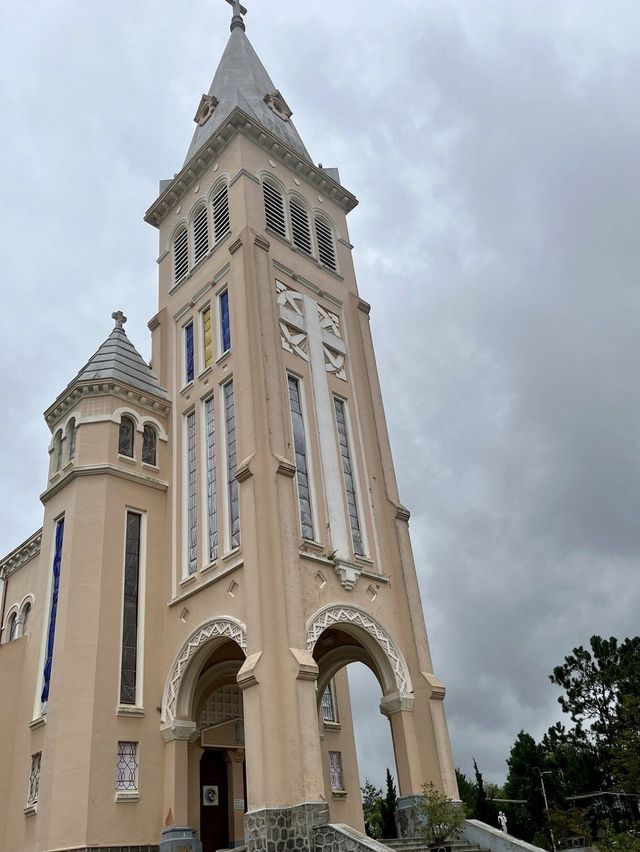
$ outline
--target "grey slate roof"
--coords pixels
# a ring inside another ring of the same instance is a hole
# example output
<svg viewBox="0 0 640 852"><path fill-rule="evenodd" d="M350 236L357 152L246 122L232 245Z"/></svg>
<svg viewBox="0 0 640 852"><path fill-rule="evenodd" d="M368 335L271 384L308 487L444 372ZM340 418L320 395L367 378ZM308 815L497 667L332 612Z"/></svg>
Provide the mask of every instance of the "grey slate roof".
<svg viewBox="0 0 640 852"><path fill-rule="evenodd" d="M105 380L110 379L124 383L146 394L150 394L163 399L170 399L169 395L166 390L161 387L155 374L129 340L123 328L116 327L105 341L69 385L84 381Z"/></svg>
<svg viewBox="0 0 640 852"><path fill-rule="evenodd" d="M234 108L238 107L261 124L299 154L312 162L303 142L291 120L285 121L273 112L264 100L265 96L275 92L276 88L242 28L238 25L233 29L208 93L219 101L214 113L203 126L197 126L185 160L185 165L228 118Z"/></svg>

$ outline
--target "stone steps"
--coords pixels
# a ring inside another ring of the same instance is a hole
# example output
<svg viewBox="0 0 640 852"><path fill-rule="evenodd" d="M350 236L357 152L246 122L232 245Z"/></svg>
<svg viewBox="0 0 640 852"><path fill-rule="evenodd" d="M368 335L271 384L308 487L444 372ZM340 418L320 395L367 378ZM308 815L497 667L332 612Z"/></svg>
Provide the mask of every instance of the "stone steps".
<svg viewBox="0 0 640 852"><path fill-rule="evenodd" d="M417 837L412 838L390 839L384 839L380 842L395 852L433 852L433 847L430 847L423 838ZM488 850L484 850L479 846L467 842L463 840L454 840L441 845L443 849L452 850L452 852L488 852Z"/></svg>

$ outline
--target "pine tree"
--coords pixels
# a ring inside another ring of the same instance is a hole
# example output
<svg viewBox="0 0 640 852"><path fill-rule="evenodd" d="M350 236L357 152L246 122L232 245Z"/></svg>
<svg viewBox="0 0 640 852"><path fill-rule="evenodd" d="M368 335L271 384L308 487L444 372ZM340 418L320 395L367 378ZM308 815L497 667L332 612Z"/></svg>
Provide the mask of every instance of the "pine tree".
<svg viewBox="0 0 640 852"><path fill-rule="evenodd" d="M382 831L382 836L386 839L397 838L397 833L395 818L398 804L396 787L389 769L387 767L386 774L386 795L381 803Z"/></svg>

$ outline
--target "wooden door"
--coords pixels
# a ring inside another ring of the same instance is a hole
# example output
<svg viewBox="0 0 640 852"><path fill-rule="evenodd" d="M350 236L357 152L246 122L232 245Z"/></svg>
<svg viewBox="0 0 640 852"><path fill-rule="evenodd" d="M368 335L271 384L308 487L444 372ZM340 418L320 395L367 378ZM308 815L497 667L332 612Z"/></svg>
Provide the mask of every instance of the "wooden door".
<svg viewBox="0 0 640 852"><path fill-rule="evenodd" d="M224 751L206 748L200 762L200 796L201 828L200 833L203 846L203 852L216 852L216 850L229 848L228 799L228 777Z"/></svg>

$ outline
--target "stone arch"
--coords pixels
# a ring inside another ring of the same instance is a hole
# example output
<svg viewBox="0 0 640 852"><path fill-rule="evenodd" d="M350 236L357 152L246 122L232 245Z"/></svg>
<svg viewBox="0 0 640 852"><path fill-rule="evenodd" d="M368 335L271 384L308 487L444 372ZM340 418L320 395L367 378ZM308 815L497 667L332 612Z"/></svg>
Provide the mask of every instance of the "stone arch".
<svg viewBox="0 0 640 852"><path fill-rule="evenodd" d="M177 717L186 716L201 668L217 641L232 640L245 652L247 645L246 626L230 616L223 616L206 622L196 629L185 642L178 653L170 670L163 694L161 720L163 724L171 724Z"/></svg>
<svg viewBox="0 0 640 852"><path fill-rule="evenodd" d="M397 645L383 626L370 614L356 606L338 604L325 607L313 615L307 623L307 650L312 654L319 636L328 628L336 626L359 641L373 659L378 669L377 673L385 694L397 693L407 695L413 692L411 677L405 660ZM336 660L337 669L345 663Z"/></svg>

